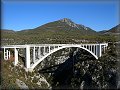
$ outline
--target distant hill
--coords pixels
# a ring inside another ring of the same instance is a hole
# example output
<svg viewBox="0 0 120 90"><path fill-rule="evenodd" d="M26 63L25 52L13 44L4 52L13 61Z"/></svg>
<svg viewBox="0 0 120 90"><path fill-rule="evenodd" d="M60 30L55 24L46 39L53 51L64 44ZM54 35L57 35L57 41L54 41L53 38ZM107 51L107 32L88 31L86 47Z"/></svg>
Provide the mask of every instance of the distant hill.
<svg viewBox="0 0 120 90"><path fill-rule="evenodd" d="M114 27L109 30L104 30L99 32L99 33L106 34L120 34L120 24Z"/></svg>
<svg viewBox="0 0 120 90"><path fill-rule="evenodd" d="M101 31L97 32L101 34L107 33L106 32L107 30L103 30Z"/></svg>
<svg viewBox="0 0 120 90"><path fill-rule="evenodd" d="M1 32L4 33L15 33L15 31L13 30L2 29Z"/></svg>
<svg viewBox="0 0 120 90"><path fill-rule="evenodd" d="M107 32L116 33L120 33L120 24L116 26L107 31Z"/></svg>

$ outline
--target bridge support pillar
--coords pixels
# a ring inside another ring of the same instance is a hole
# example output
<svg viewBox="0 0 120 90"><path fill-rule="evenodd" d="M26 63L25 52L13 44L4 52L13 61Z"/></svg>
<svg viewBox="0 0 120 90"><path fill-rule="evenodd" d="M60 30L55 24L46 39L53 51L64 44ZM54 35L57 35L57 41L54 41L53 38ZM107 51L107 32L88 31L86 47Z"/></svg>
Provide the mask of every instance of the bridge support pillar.
<svg viewBox="0 0 120 90"><path fill-rule="evenodd" d="M4 60L6 60L6 49L4 47Z"/></svg>
<svg viewBox="0 0 120 90"><path fill-rule="evenodd" d="M44 45L43 50L43 55L45 55L46 51L46 47Z"/></svg>
<svg viewBox="0 0 120 90"><path fill-rule="evenodd" d="M8 60L8 50L6 50L6 60Z"/></svg>
<svg viewBox="0 0 120 90"><path fill-rule="evenodd" d="M93 45L93 52L95 55L95 45Z"/></svg>
<svg viewBox="0 0 120 90"><path fill-rule="evenodd" d="M99 44L99 57L101 57L102 52L101 48L101 44Z"/></svg>
<svg viewBox="0 0 120 90"><path fill-rule="evenodd" d="M17 48L14 48L14 54L15 60L14 65L16 66L18 63L18 52Z"/></svg>
<svg viewBox="0 0 120 90"><path fill-rule="evenodd" d="M39 45L38 54L40 60L41 57L41 47Z"/></svg>
<svg viewBox="0 0 120 90"><path fill-rule="evenodd" d="M49 45L48 49L49 47L48 52L52 51L51 50Z"/></svg>
<svg viewBox="0 0 120 90"><path fill-rule="evenodd" d="M4 60L8 60L8 49L7 51L5 47L4 49Z"/></svg>
<svg viewBox="0 0 120 90"><path fill-rule="evenodd" d="M33 49L33 61L35 64L35 46Z"/></svg>
<svg viewBox="0 0 120 90"><path fill-rule="evenodd" d="M95 54L97 57L97 45L95 45Z"/></svg>
<svg viewBox="0 0 120 90"><path fill-rule="evenodd" d="M30 46L28 44L26 47L26 68L30 68Z"/></svg>

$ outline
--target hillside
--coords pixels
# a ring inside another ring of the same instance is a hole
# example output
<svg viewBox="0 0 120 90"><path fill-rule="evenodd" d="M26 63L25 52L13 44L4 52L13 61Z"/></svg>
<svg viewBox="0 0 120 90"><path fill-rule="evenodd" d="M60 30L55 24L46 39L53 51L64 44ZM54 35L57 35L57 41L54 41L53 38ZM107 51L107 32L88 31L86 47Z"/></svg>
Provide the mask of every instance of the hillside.
<svg viewBox="0 0 120 90"><path fill-rule="evenodd" d="M117 34L115 35L120 34L120 24L114 27L109 30L104 30L99 32L99 33L106 34Z"/></svg>
<svg viewBox="0 0 120 90"><path fill-rule="evenodd" d="M120 24L116 26L107 31L107 32L116 33L120 33Z"/></svg>
<svg viewBox="0 0 120 90"><path fill-rule="evenodd" d="M23 64L21 62L19 58L19 64L16 66L14 66L14 62L13 61L15 60L11 59L7 61L2 59L1 62L2 64L1 69L2 71L0 72L1 74L1 84L0 88L3 90L5 89L7 90L16 89L20 90L21 88L21 90L26 89L37 89L35 88L40 89L45 89L50 88L49 85L44 76L35 72L26 72L26 71Z"/></svg>
<svg viewBox="0 0 120 90"><path fill-rule="evenodd" d="M114 41L115 39L116 38L112 38L112 41L110 38L114 36L109 35L105 35L97 32L88 27L87 27L83 25L74 23L72 20L65 18L55 21L51 22L48 23L33 29L23 30L15 32L13 31L6 30L2 30L2 43L3 45L10 44L38 44L43 43L41 44L46 43L44 44L51 43L51 44L56 43L57 45L57 43L61 44L60 43L64 44L67 43L67 44L72 43L92 43L105 42Z"/></svg>
<svg viewBox="0 0 120 90"><path fill-rule="evenodd" d="M95 34L97 33L93 30L89 28L84 26L85 25L80 25L75 23L71 20L66 18L62 18L64 19L61 19L57 21L51 22L36 28L34 29L38 31L41 30L45 30L54 32L52 31L56 32L67 31L71 32L69 31L77 31L82 35L88 35Z"/></svg>

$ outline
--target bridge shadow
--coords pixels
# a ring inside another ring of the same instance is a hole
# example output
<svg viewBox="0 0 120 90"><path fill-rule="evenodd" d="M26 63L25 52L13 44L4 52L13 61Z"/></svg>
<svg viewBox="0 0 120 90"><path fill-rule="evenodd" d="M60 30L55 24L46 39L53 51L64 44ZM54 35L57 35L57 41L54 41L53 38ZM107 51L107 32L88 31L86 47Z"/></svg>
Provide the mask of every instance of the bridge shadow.
<svg viewBox="0 0 120 90"><path fill-rule="evenodd" d="M54 73L56 68L60 66L62 64L59 64L45 68L42 69L37 72L41 73Z"/></svg>
<svg viewBox="0 0 120 90"><path fill-rule="evenodd" d="M64 63L48 67L49 68L45 68L41 70L39 70L39 73L53 73L51 74L52 80L52 89L79 89L80 87L80 85L84 79L85 82L84 87L85 89L86 87L89 88L91 87L91 84L92 78L89 72L88 71L85 75L84 73L84 77L83 75L80 70L81 69L76 68L75 65L79 62L81 63L86 60L95 60L95 58L85 51L81 49L78 52L76 47L70 54L69 57ZM77 85L74 87L72 87L71 83L72 81L72 79L74 83L72 83ZM87 53L89 57L86 57L85 54L86 56L86 52ZM76 80L75 82L75 79L81 79L78 81ZM82 58L78 58L80 57L81 54L81 57L84 56L84 57Z"/></svg>

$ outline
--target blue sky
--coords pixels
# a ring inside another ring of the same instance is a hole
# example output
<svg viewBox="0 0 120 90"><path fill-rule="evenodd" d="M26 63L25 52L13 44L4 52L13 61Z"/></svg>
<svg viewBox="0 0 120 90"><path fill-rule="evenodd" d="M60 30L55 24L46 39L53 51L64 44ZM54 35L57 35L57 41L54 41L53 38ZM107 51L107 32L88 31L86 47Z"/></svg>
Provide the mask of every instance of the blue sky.
<svg viewBox="0 0 120 90"><path fill-rule="evenodd" d="M2 29L8 29L17 31L27 29L32 29L47 23L50 22L58 20L64 18L68 18L72 20L73 22L84 25L93 29L97 31L103 30L107 30L117 25L118 24L119 16L118 12L119 8L118 1L120 0L106 0L108 1L102 0L103 1L99 0L95 1L96 0L90 1L92 0L82 1L74 1L74 0L70 2L69 1L57 2L52 1L50 2L46 1L46 2L38 0L26 1L8 0L3 0L2 3Z"/></svg>

